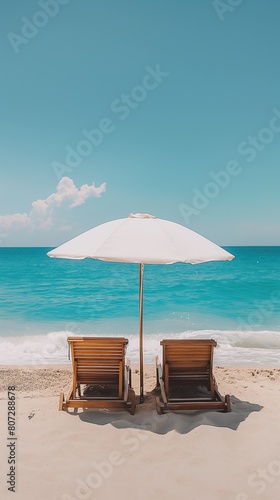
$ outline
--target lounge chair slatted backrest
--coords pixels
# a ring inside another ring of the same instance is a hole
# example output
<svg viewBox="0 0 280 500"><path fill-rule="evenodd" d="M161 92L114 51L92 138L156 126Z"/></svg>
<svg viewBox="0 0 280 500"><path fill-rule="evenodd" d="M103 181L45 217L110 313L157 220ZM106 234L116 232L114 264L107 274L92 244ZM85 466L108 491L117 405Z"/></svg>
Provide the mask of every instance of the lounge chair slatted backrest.
<svg viewBox="0 0 280 500"><path fill-rule="evenodd" d="M157 365L157 379L161 389L161 394L163 405L157 397L157 407L158 413L162 413L166 409L221 409L226 411L230 411L230 403L229 396L226 396L226 402L224 402L217 389L213 372L213 357L214 349L217 345L215 340L209 339L201 340L179 339L173 339L169 340L162 340L161 343L163 350L163 365ZM201 387L206 388L206 393L203 395L199 389Z"/></svg>
<svg viewBox="0 0 280 500"><path fill-rule="evenodd" d="M93 343L91 339L87 340L85 337L83 341L72 338L68 338L71 348L71 357L76 361L76 367L74 371L78 382L85 385L96 384L117 384L119 387L118 397L121 398L123 393L124 381L123 361L125 357L125 349L128 343L127 339L102 339L95 338Z"/></svg>
<svg viewBox="0 0 280 500"><path fill-rule="evenodd" d="M65 402L63 393L60 400L60 409L66 409L70 407L97 408L106 408L119 407L128 408L134 415L135 409L135 394L131 387L131 372L130 367L125 364L125 352L128 344L128 340L124 338L108 337L68 337L69 348L70 347L73 370L73 382ZM81 396L81 386L90 386L100 390L89 396Z"/></svg>
<svg viewBox="0 0 280 500"><path fill-rule="evenodd" d="M170 379L181 379L188 380L189 383L205 385L209 386L211 384L213 364L213 350L217 343L213 340L207 341L201 340L186 342L183 340L171 340L169 341L162 341L161 344L163 347L163 360L165 372L164 372L166 384L168 387Z"/></svg>

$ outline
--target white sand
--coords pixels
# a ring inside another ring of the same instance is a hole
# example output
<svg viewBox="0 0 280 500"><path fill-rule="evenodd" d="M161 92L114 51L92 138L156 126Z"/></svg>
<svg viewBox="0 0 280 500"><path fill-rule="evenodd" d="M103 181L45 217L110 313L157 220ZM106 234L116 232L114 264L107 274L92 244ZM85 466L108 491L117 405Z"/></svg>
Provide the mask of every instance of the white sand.
<svg viewBox="0 0 280 500"><path fill-rule="evenodd" d="M232 412L227 414L210 411L168 413L161 416L156 414L153 395L149 395L145 404L138 406L134 417L127 412L97 411L79 409L76 413L58 412L59 391L68 389L71 378L71 368L66 366L56 367L1 367L0 404L1 411L0 434L0 495L0 499L41 500L113 499L134 500L174 499L183 500L280 500L280 369L216 368L215 373L221 394L231 393ZM8 492L7 475L8 471L7 387L16 384L17 439L16 444L16 493ZM145 387L148 393L155 387L155 366L145 366ZM137 393L138 375L134 371L133 382Z"/></svg>

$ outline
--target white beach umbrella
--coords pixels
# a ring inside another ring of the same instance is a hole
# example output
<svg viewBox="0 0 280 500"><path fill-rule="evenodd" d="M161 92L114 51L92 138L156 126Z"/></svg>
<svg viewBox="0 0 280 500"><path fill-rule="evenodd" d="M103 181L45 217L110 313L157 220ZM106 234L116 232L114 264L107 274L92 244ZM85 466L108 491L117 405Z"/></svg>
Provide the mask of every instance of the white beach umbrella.
<svg viewBox="0 0 280 500"><path fill-rule="evenodd" d="M232 260L234 256L197 233L179 224L170 221L157 218L148 214L132 214L127 218L118 219L96 226L47 253L48 257L75 259L93 258L105 261L133 263L140 263L139 306L139 327L140 347L139 351L140 365L140 402L143 402L144 387L143 380L143 278L144 264L169 264L180 262L195 264L211 261Z"/></svg>

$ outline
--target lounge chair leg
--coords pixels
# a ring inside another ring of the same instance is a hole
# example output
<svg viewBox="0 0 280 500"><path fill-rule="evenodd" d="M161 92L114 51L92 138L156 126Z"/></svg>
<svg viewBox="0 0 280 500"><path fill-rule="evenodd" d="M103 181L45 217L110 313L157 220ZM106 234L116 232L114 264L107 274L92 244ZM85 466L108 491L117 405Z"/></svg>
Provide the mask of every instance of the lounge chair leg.
<svg viewBox="0 0 280 500"><path fill-rule="evenodd" d="M131 415L135 415L136 407L136 400L135 393L133 389L129 388L128 393L128 402L129 400L131 404L130 409L130 411Z"/></svg>
<svg viewBox="0 0 280 500"><path fill-rule="evenodd" d="M59 404L59 411L62 411L63 409L64 397L64 393L62 392L60 393Z"/></svg>
<svg viewBox="0 0 280 500"><path fill-rule="evenodd" d="M160 402L160 398L157 396L156 397L156 410L159 415L161 415L163 412L162 407Z"/></svg>
<svg viewBox="0 0 280 500"><path fill-rule="evenodd" d="M226 408L225 412L231 412L231 407L230 396L228 393L225 397Z"/></svg>

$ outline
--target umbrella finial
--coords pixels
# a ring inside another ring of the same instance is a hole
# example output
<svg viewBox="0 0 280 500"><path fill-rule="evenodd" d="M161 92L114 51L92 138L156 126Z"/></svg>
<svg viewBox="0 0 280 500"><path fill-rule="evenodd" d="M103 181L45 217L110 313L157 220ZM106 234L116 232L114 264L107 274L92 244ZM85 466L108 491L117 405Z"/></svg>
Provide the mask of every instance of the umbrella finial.
<svg viewBox="0 0 280 500"><path fill-rule="evenodd" d="M156 217L152 215L148 214L135 213L137 214L130 213L129 218L150 218L155 219Z"/></svg>

